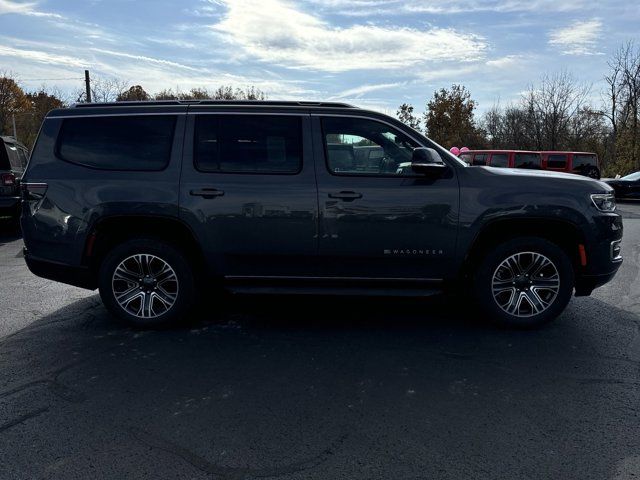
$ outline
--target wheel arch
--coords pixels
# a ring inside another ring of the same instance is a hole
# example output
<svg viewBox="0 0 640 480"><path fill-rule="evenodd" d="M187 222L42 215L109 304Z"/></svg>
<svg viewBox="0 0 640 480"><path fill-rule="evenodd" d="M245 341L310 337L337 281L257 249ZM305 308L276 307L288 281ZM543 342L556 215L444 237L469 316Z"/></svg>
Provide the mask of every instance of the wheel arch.
<svg viewBox="0 0 640 480"><path fill-rule="evenodd" d="M586 238L579 226L572 222L555 218L513 218L492 221L482 227L475 237L465 256L462 269L463 276L469 276L477 267L484 254L493 246L518 237L540 237L557 245L565 251L571 260L575 272L578 273L582 262L580 245L585 245Z"/></svg>
<svg viewBox="0 0 640 480"><path fill-rule="evenodd" d="M182 250L194 267L201 268L205 265L204 254L198 242L194 233L189 226L177 218L173 217L146 215L114 215L102 218L94 223L86 239L83 254L83 264L91 269L96 275L99 267L106 254L115 246L129 239L137 237L153 237L166 242Z"/></svg>

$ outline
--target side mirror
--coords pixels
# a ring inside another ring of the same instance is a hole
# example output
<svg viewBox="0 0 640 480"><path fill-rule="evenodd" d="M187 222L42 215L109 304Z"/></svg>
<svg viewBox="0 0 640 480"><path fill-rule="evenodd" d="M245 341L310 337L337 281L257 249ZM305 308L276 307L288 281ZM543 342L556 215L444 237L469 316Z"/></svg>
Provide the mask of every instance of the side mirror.
<svg viewBox="0 0 640 480"><path fill-rule="evenodd" d="M431 148L421 147L413 149L411 167L414 172L420 174L435 177L441 176L447 169L447 167L440 156L437 151Z"/></svg>

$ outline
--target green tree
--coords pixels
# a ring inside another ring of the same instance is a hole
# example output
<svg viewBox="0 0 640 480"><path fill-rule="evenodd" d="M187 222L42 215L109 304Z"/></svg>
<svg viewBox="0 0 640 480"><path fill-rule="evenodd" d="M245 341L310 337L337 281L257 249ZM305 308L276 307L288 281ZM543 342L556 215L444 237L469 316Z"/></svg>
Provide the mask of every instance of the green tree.
<svg viewBox="0 0 640 480"><path fill-rule="evenodd" d="M65 106L65 102L60 98L60 94L56 92L48 92L43 88L38 91L25 94L28 106L29 107L17 116L17 123L18 139L30 149L32 148L38 133L41 124L48 112L57 108L61 108Z"/></svg>
<svg viewBox="0 0 640 480"><path fill-rule="evenodd" d="M476 126L474 118L474 111L477 105L471 98L470 92L462 85L452 85L451 89L442 88L434 93L433 97L427 104L427 109L424 115L424 120L427 133L429 137L438 143L446 147L457 146L467 146L471 148L476 148L484 146L484 139L482 133Z"/></svg>
<svg viewBox="0 0 640 480"><path fill-rule="evenodd" d="M146 101L151 99L151 97L140 85L132 86L127 90L118 95L116 101Z"/></svg>
<svg viewBox="0 0 640 480"><path fill-rule="evenodd" d="M7 135L13 135L12 121L14 116L24 112L29 109L29 104L24 92L17 83L16 80L7 74L0 74L0 134Z"/></svg>

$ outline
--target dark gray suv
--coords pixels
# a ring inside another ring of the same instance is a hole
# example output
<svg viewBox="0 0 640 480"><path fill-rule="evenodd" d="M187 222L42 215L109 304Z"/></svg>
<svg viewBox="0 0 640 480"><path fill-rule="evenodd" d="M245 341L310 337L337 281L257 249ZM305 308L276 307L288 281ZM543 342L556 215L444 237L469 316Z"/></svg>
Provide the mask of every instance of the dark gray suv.
<svg viewBox="0 0 640 480"><path fill-rule="evenodd" d="M24 177L22 225L27 265L36 275L99 291L105 304L117 316L135 325L153 325L183 319L199 297L210 298L222 287L232 292L250 293L407 295L426 296L449 288L471 293L488 318L513 326L535 326L559 316L573 294L586 295L612 278L621 264L622 223L610 187L599 181L567 174L483 167L471 168L416 131L383 114L334 103L274 102L169 101L75 106L50 112L45 120Z"/></svg>

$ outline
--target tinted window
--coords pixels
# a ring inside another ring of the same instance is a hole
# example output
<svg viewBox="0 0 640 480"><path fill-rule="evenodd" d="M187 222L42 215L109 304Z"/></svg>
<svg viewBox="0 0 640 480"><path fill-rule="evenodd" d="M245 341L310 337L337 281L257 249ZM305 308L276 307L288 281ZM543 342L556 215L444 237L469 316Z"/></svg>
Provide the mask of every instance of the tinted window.
<svg viewBox="0 0 640 480"><path fill-rule="evenodd" d="M201 115L196 118L194 155L196 168L204 172L248 173L272 173L291 174L300 171L302 163L302 149L301 118L296 116L242 115Z"/></svg>
<svg viewBox="0 0 640 480"><path fill-rule="evenodd" d="M29 156L28 151L21 148L20 148L18 152L22 168L26 168L28 161Z"/></svg>
<svg viewBox="0 0 640 480"><path fill-rule="evenodd" d="M478 166L482 166L486 165L488 157L488 154L480 154L476 153L474 156L472 164Z"/></svg>
<svg viewBox="0 0 640 480"><path fill-rule="evenodd" d="M515 155L514 164L515 168L541 169L541 155L534 153L516 153Z"/></svg>
<svg viewBox="0 0 640 480"><path fill-rule="evenodd" d="M169 162L175 126L175 116L112 116L114 117L76 118L64 120L58 142L58 155L66 161L105 170L140 170L151 171L164 169Z"/></svg>
<svg viewBox="0 0 640 480"><path fill-rule="evenodd" d="M566 168L567 160L567 155L561 154L552 154L548 156L547 163L547 168L557 168L562 169Z"/></svg>
<svg viewBox="0 0 640 480"><path fill-rule="evenodd" d="M496 167L508 167L508 154L504 153L499 153L501 154L492 154L491 159L491 166Z"/></svg>
<svg viewBox="0 0 640 480"><path fill-rule="evenodd" d="M597 161L595 155L583 155L577 154L573 156L573 168L574 170L578 169L582 169L586 167L597 166Z"/></svg>
<svg viewBox="0 0 640 480"><path fill-rule="evenodd" d="M22 170L22 163L19 154L19 148L14 145L6 144L6 146L9 162L12 169Z"/></svg>
<svg viewBox="0 0 640 480"><path fill-rule="evenodd" d="M461 160L468 164L471 164L472 156L472 155L468 153L464 153L459 156L459 157Z"/></svg>
<svg viewBox="0 0 640 480"><path fill-rule="evenodd" d="M413 151L418 145L403 133L385 124L372 120L356 118L336 117L327 117L322 120L328 168L332 173L352 175L414 175L411 166L412 155Z"/></svg>
<svg viewBox="0 0 640 480"><path fill-rule="evenodd" d="M635 181L640 180L640 172L636 172L623 177L622 176L622 180L629 181Z"/></svg>

